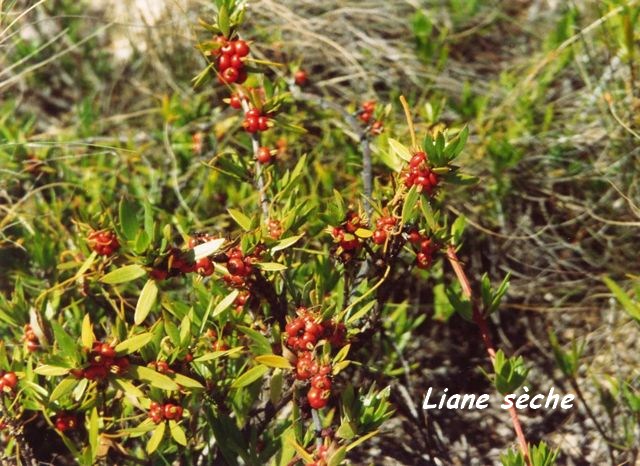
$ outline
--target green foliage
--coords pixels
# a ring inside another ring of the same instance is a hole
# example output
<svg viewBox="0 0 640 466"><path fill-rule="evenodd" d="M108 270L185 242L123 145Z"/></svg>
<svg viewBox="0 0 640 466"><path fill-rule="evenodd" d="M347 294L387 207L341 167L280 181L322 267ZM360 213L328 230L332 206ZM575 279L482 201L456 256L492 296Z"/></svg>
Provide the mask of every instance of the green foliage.
<svg viewBox="0 0 640 466"><path fill-rule="evenodd" d="M507 358L501 350L497 350L493 364L494 371L493 380L494 386L498 392L504 395L513 393L525 383L529 370L525 366L523 356Z"/></svg>

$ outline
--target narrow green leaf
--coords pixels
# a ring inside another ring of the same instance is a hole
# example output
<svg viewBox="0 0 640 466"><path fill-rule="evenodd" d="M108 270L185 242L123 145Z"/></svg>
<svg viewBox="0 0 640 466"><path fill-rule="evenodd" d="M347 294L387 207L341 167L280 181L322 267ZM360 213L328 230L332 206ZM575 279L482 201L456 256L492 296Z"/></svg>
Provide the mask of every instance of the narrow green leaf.
<svg viewBox="0 0 640 466"><path fill-rule="evenodd" d="M130 354L135 352L150 342L153 338L153 333L149 332L145 332L131 337L124 341L120 343L115 347L115 351L118 353Z"/></svg>
<svg viewBox="0 0 640 466"><path fill-rule="evenodd" d="M392 138L389 138L389 144L392 151L398 156L402 159L406 161L410 161L412 156L410 150L406 146L402 144L398 141Z"/></svg>
<svg viewBox="0 0 640 466"><path fill-rule="evenodd" d="M137 218L138 209L138 205L128 200L123 197L119 206L119 218L121 227L125 237L130 241L135 239L140 229L140 225Z"/></svg>
<svg viewBox="0 0 640 466"><path fill-rule="evenodd" d="M640 304L634 303L624 290L615 282L608 277L604 276L603 280L607 286L614 295L619 302L623 307L626 312L636 321L640 322Z"/></svg>
<svg viewBox="0 0 640 466"><path fill-rule="evenodd" d="M162 440L164 436L165 430L165 424L166 423L162 422L156 426L153 432L151 437L148 442L146 448L147 454L151 454L156 451Z"/></svg>
<svg viewBox="0 0 640 466"><path fill-rule="evenodd" d="M282 356L277 355L273 354L269 354L263 355L256 356L255 360L261 364L269 367L276 368L288 369L292 369L292 365L287 359Z"/></svg>
<svg viewBox="0 0 640 466"><path fill-rule="evenodd" d="M139 380L160 389L172 391L176 390L179 388L177 384L167 376L159 373L152 369L144 366L131 365L127 372L127 376L135 380Z"/></svg>
<svg viewBox="0 0 640 466"><path fill-rule="evenodd" d="M279 241L275 246L271 248L271 252L272 254L279 251L283 250L291 246L296 243L299 239L303 237L305 235L299 235L291 237Z"/></svg>
<svg viewBox="0 0 640 466"><path fill-rule="evenodd" d="M264 262L262 263L258 263L256 264L259 269L266 271L278 271L285 270L288 268L284 265L279 263L271 262Z"/></svg>
<svg viewBox="0 0 640 466"><path fill-rule="evenodd" d="M269 371L268 367L263 365L259 365L250 369L239 377L232 383L231 388L241 388L246 386L258 380L265 374Z"/></svg>
<svg viewBox="0 0 640 466"><path fill-rule="evenodd" d="M34 371L37 374L47 376L55 376L66 375L71 369L57 366L46 365L42 365L37 367Z"/></svg>
<svg viewBox="0 0 640 466"><path fill-rule="evenodd" d="M187 441L186 436L184 431L178 423L173 420L169 421L170 432L173 439L179 444L185 446L187 445Z"/></svg>
<svg viewBox="0 0 640 466"><path fill-rule="evenodd" d="M94 407L91 412L89 423L89 441L91 453L92 460L96 458L98 450L99 420L98 413L96 407Z"/></svg>
<svg viewBox="0 0 640 466"><path fill-rule="evenodd" d="M233 291L223 298L214 308L212 313L211 318L215 318L216 317L227 309L233 304L239 293L238 289ZM204 321L209 320L208 319L208 316L205 315Z"/></svg>
<svg viewBox="0 0 640 466"><path fill-rule="evenodd" d="M113 384L121 390L125 394L128 396L133 396L137 398L141 399L145 398L144 392L138 388L132 383L125 379L120 377L113 379Z"/></svg>
<svg viewBox="0 0 640 466"><path fill-rule="evenodd" d="M149 279L144 286L137 303L134 315L134 321L136 325L140 325L146 318L155 302L158 292L156 281L152 279Z"/></svg>
<svg viewBox="0 0 640 466"><path fill-rule="evenodd" d="M419 200L420 194L417 190L417 186L415 185L410 189L405 198L402 209L402 223L405 224L409 223L413 218Z"/></svg>
<svg viewBox="0 0 640 466"><path fill-rule="evenodd" d="M196 389L202 389L205 387L201 383L193 379L178 373L174 373L171 377L176 383L182 387Z"/></svg>
<svg viewBox="0 0 640 466"><path fill-rule="evenodd" d="M53 402L68 394L73 391L73 390L78 383L78 380L74 377L68 377L59 382L51 393L49 399L50 402Z"/></svg>
<svg viewBox="0 0 640 466"><path fill-rule="evenodd" d="M95 337L93 332L89 314L85 314L82 324L81 333L81 341L84 348L91 349L95 340Z"/></svg>
<svg viewBox="0 0 640 466"><path fill-rule="evenodd" d="M251 219L238 210L236 209L228 209L228 213L241 228L246 231L251 231Z"/></svg>
<svg viewBox="0 0 640 466"><path fill-rule="evenodd" d="M132 281L143 276L147 273L145 269L141 266L136 264L128 265L112 271L103 276L100 281L107 284L117 284Z"/></svg>

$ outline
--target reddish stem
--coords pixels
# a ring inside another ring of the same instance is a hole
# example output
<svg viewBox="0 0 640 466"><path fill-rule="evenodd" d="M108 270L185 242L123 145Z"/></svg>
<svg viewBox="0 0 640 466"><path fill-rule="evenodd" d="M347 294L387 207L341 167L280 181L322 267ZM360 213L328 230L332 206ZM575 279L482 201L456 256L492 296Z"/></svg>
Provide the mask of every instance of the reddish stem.
<svg viewBox="0 0 640 466"><path fill-rule="evenodd" d="M491 361L493 364L496 354L496 350L490 335L487 320L474 301L471 286L468 278L457 256L453 245L449 245L447 249L447 257L454 271L462 289L463 295L472 303L472 316L474 321L478 327L485 347ZM509 412L519 445L520 449L528 466L531 466L529 455L528 445L516 410L512 403Z"/></svg>

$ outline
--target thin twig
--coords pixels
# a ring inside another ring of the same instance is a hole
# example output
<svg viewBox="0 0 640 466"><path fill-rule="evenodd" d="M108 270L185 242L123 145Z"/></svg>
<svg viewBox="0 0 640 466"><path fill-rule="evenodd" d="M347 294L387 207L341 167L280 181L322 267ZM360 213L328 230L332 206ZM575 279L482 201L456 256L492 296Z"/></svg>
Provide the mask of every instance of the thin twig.
<svg viewBox="0 0 640 466"><path fill-rule="evenodd" d="M267 197L264 179L262 171L262 167L261 163L257 162L257 158L260 146L260 134L257 132L251 134L251 138L253 154L256 161L255 183L259 194L259 201L262 212L263 219L266 223L269 217L269 202ZM241 99L242 107L245 114L250 110L249 104L245 99Z"/></svg>

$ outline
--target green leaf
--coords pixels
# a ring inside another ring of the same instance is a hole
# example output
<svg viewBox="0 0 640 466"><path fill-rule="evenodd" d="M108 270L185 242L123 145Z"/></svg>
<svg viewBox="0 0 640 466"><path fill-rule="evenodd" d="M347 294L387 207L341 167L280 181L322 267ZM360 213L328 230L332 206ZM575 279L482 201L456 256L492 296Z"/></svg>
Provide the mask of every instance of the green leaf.
<svg viewBox="0 0 640 466"><path fill-rule="evenodd" d="M103 276L100 281L107 284L117 284L132 281L143 276L147 273L145 269L141 266L136 264L128 265L112 271Z"/></svg>
<svg viewBox="0 0 640 466"><path fill-rule="evenodd" d="M199 389L203 389L205 387L201 383L193 379L178 373L176 373L170 376L176 383L182 387L189 388Z"/></svg>
<svg viewBox="0 0 640 466"><path fill-rule="evenodd" d="M411 160L412 156L410 150L404 145L395 139L389 138L389 144L392 151L398 156L402 159L408 162Z"/></svg>
<svg viewBox="0 0 640 466"><path fill-rule="evenodd" d="M346 456L346 446L342 446L330 457L327 466L338 466L342 464Z"/></svg>
<svg viewBox="0 0 640 466"><path fill-rule="evenodd" d="M151 437L148 442L146 448L147 454L151 454L156 451L162 440L164 436L165 430L165 423L161 421L155 428L153 432Z"/></svg>
<svg viewBox="0 0 640 466"><path fill-rule="evenodd" d="M373 231L368 229L362 228L358 228L354 233L355 236L362 239L366 239L369 238L373 236Z"/></svg>
<svg viewBox="0 0 640 466"><path fill-rule="evenodd" d="M135 239L140 229L140 225L137 218L138 205L132 202L127 200L123 197L119 206L119 214L120 224L125 237L130 241Z"/></svg>
<svg viewBox="0 0 640 466"><path fill-rule="evenodd" d="M69 336L60 324L55 321L51 321L51 326L54 332L55 341L56 341L61 352L60 356L67 358L71 358L74 362L78 362L79 356L76 340Z"/></svg>
<svg viewBox="0 0 640 466"><path fill-rule="evenodd" d="M634 303L624 290L615 282L608 277L606 275L603 280L607 286L614 295L619 302L623 307L626 312L635 320L640 323L640 304Z"/></svg>
<svg viewBox="0 0 640 466"><path fill-rule="evenodd" d="M215 318L216 317L227 309L233 304L239 293L238 289L233 291L223 298L216 306L213 310L211 318ZM205 320L206 322L206 315Z"/></svg>
<svg viewBox="0 0 640 466"><path fill-rule="evenodd" d="M74 377L69 377L64 379L59 382L51 393L49 399L50 402L53 402L73 391L73 390L78 383L78 380Z"/></svg>
<svg viewBox="0 0 640 466"><path fill-rule="evenodd" d="M291 246L296 243L299 239L303 237L305 235L299 235L291 237L279 241L276 245L271 248L271 252L272 254L279 251L283 250Z"/></svg>
<svg viewBox="0 0 640 466"><path fill-rule="evenodd" d="M339 351L333 359L332 364L337 364L345 360L347 356L351 346L349 343L339 350Z"/></svg>
<svg viewBox="0 0 640 466"><path fill-rule="evenodd" d="M466 217L461 215L456 218L451 228L452 241L454 245L459 245L466 226Z"/></svg>
<svg viewBox="0 0 640 466"><path fill-rule="evenodd" d="M98 450L99 419L98 414L96 407L94 407L91 412L89 423L89 441L92 459L96 458Z"/></svg>
<svg viewBox="0 0 640 466"><path fill-rule="evenodd" d="M280 271L285 270L288 268L284 265L279 263L271 262L264 262L262 263L258 263L256 264L259 269L266 271Z"/></svg>
<svg viewBox="0 0 640 466"><path fill-rule="evenodd" d="M402 209L402 223L406 224L412 221L414 216L420 195L417 189L417 185L413 185L410 189L405 198Z"/></svg>
<svg viewBox="0 0 640 466"><path fill-rule="evenodd" d="M89 314L85 314L82 324L81 333L81 341L84 348L91 349L95 340L95 337L93 332Z"/></svg>
<svg viewBox="0 0 640 466"><path fill-rule="evenodd" d="M282 356L277 355L273 354L269 354L265 355L260 355L255 357L256 361L266 366L274 368L292 369L292 365L287 359Z"/></svg>
<svg viewBox="0 0 640 466"><path fill-rule="evenodd" d="M220 358L220 357L229 355L241 352L244 348L241 346L224 351L216 351L205 354L199 357L194 359L194 362L205 362Z"/></svg>
<svg viewBox="0 0 640 466"><path fill-rule="evenodd" d="M170 432L173 439L179 444L185 446L187 445L187 441L186 436L184 431L176 421L170 420L169 422Z"/></svg>
<svg viewBox="0 0 640 466"><path fill-rule="evenodd" d="M228 209L228 212L234 220L243 230L247 231L251 231L251 219L238 210L236 209Z"/></svg>
<svg viewBox="0 0 640 466"><path fill-rule="evenodd" d="M112 380L113 384L120 389L124 393L128 396L133 396L140 399L144 398L145 396L144 392L127 380L119 377Z"/></svg>
<svg viewBox="0 0 640 466"><path fill-rule="evenodd" d="M218 10L218 18L217 25L220 29L223 35L228 38L230 33L229 12L225 4Z"/></svg>
<svg viewBox="0 0 640 466"><path fill-rule="evenodd" d="M150 368L143 366L131 365L127 372L127 376L133 379L142 381L162 390L167 390L171 391L178 390L178 385L166 375L161 374Z"/></svg>
<svg viewBox="0 0 640 466"><path fill-rule="evenodd" d="M65 375L69 373L70 369L62 367L49 365L42 365L37 367L34 371L37 374L47 376L56 376Z"/></svg>
<svg viewBox="0 0 640 466"><path fill-rule="evenodd" d="M241 388L251 384L261 378L265 374L269 371L268 367L263 365L259 365L250 369L239 377L232 383L231 388Z"/></svg>
<svg viewBox="0 0 640 466"><path fill-rule="evenodd" d="M118 353L130 354L135 352L150 342L153 338L153 333L149 332L145 332L131 337L124 341L120 343L115 347L115 351Z"/></svg>
<svg viewBox="0 0 640 466"><path fill-rule="evenodd" d="M134 321L136 325L140 325L145 320L156 300L158 289L155 280L149 279L144 286L137 303L134 315Z"/></svg>

